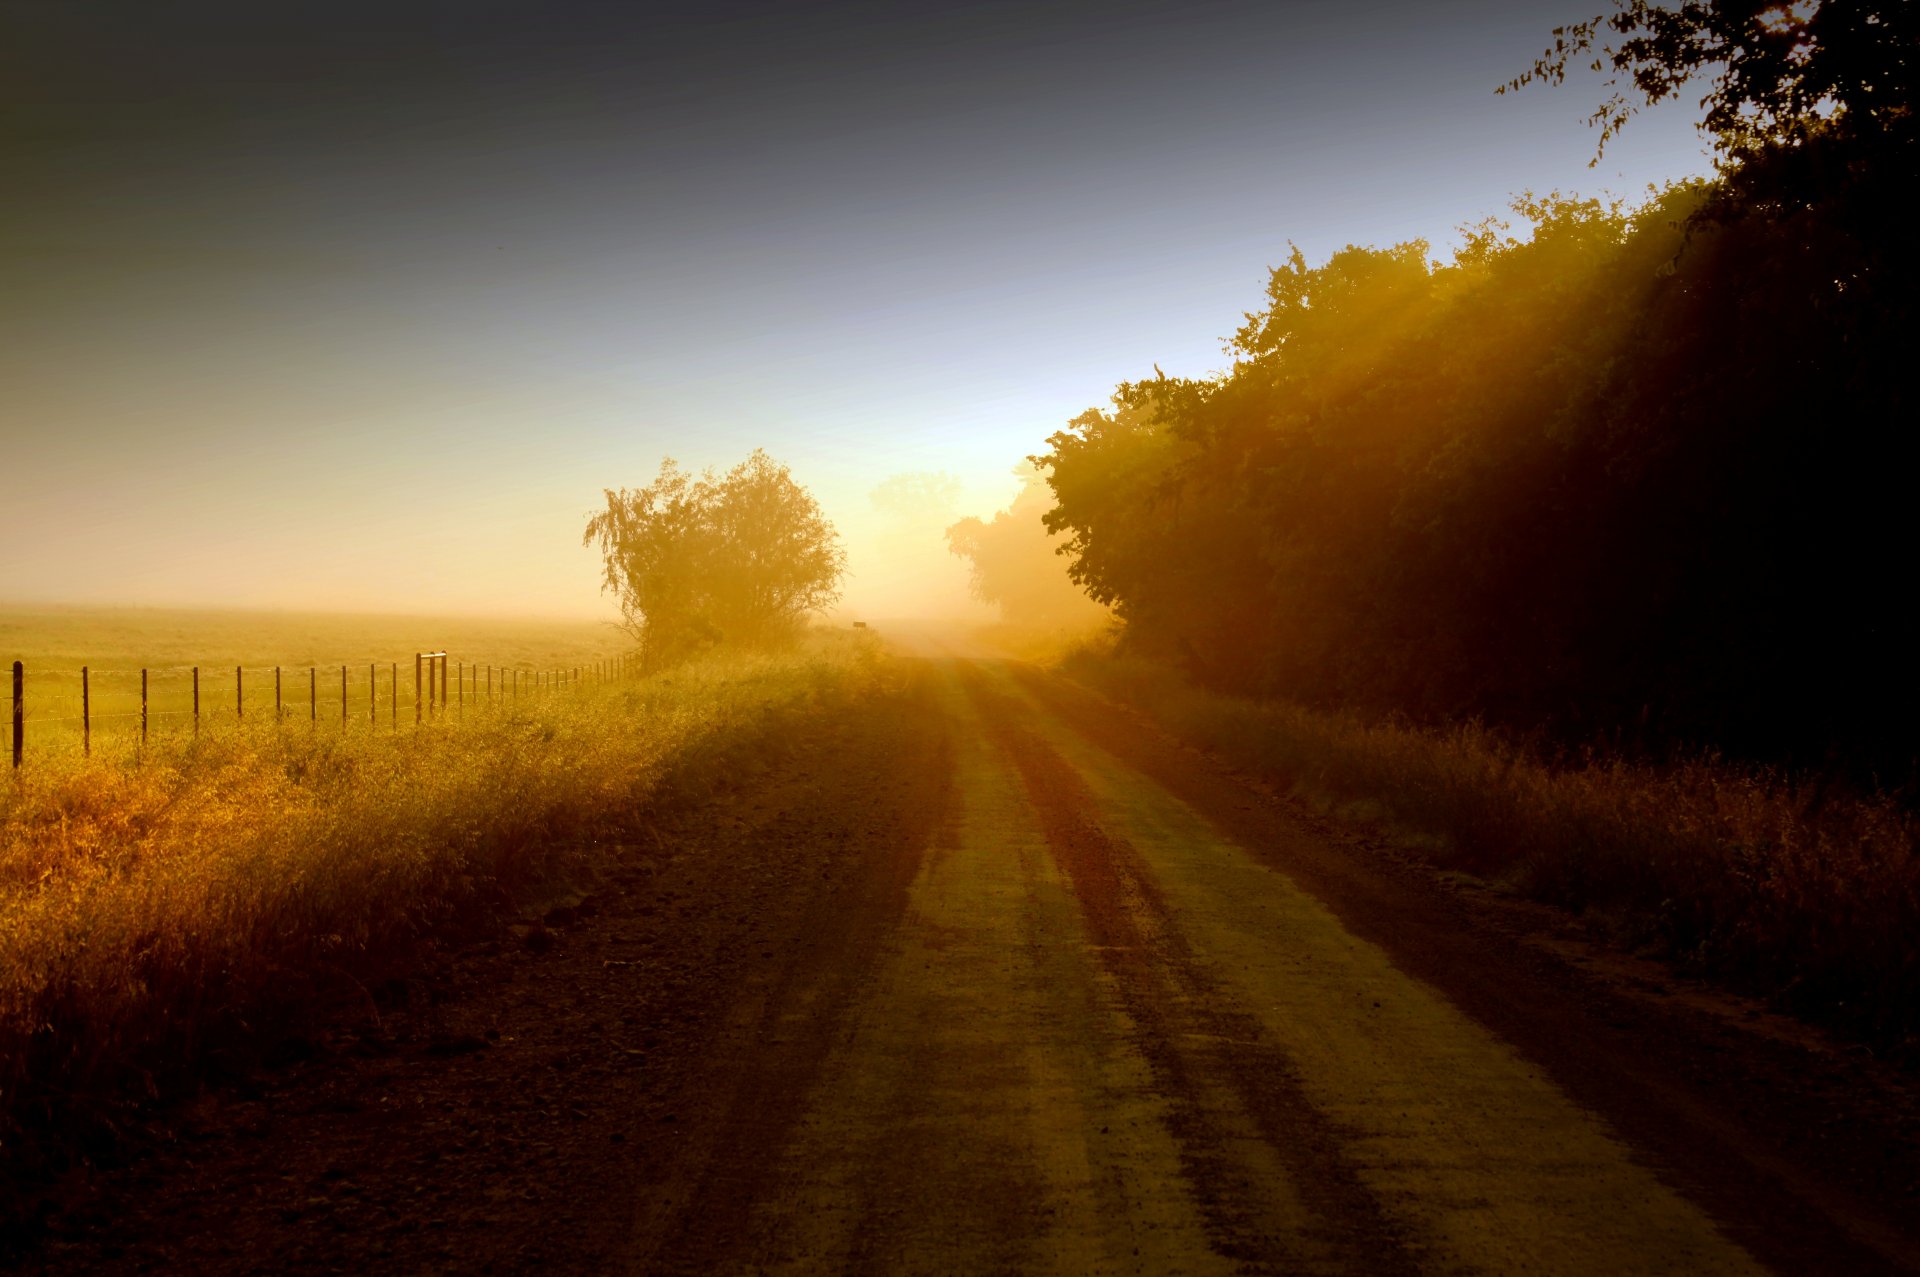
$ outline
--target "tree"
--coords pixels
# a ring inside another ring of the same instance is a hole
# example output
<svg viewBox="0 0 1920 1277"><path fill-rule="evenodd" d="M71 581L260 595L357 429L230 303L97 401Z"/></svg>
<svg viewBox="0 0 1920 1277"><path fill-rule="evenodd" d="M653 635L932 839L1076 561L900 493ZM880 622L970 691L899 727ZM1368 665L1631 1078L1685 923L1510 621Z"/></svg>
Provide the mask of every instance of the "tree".
<svg viewBox="0 0 1920 1277"><path fill-rule="evenodd" d="M1064 625L1092 622L1110 614L1104 606L1095 602L1068 576L1068 563L1042 521L1051 504L1051 494L1044 479L1030 462L1015 469L1023 485L1008 509L996 512L988 521L971 516L949 526L945 534L950 552L969 561L973 597L998 608L1004 621L1015 624Z"/></svg>
<svg viewBox="0 0 1920 1277"><path fill-rule="evenodd" d="M653 483L641 489L605 490L606 508L588 518L582 544L598 545L604 556L604 588L617 594L628 628L642 641L648 662L661 665L719 642L759 644L791 637L807 616L835 603L846 559L837 534L813 497L792 479L789 469L759 450L721 477L708 470L695 477L667 458Z"/></svg>
<svg viewBox="0 0 1920 1277"><path fill-rule="evenodd" d="M1603 148L1639 108L1675 97L1689 82L1710 75L1703 122L1727 161L1748 161L1767 151L1800 145L1817 133L1836 131L1871 146L1892 142L1910 146L1914 135L1913 96L1920 65L1920 8L1905 0L1686 0L1676 5L1617 0L1615 13L1553 30L1554 42L1528 71L1496 91L1505 92L1533 82L1562 83L1571 64L1591 54L1590 69L1611 74L1610 95L1592 115ZM1632 94L1619 86L1622 76L1632 82Z"/></svg>

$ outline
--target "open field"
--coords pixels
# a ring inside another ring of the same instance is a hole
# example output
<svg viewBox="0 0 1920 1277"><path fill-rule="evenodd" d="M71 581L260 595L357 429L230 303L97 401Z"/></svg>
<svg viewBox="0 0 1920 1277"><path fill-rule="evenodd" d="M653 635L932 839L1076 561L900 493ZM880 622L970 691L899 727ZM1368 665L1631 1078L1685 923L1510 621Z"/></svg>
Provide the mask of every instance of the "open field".
<svg viewBox="0 0 1920 1277"><path fill-rule="evenodd" d="M444 649L452 663L483 667L468 683L467 696L484 687L485 667L494 667L496 684L509 669L528 679L543 672L589 665L631 652L632 640L614 624L600 621L91 607L33 604L0 606L0 667L22 660L27 670L26 708L31 752L73 749L80 729L82 667L89 667L94 731L108 740L138 732L142 669L147 670L151 730L172 730L191 725L194 667L199 666L202 721L231 719L236 709L236 667L243 667L246 712L272 714L275 702L274 669L282 669L282 698L288 714L338 724L389 726L396 711L409 715L413 702L412 658L415 652ZM342 668L346 673L343 717Z"/></svg>
<svg viewBox="0 0 1920 1277"><path fill-rule="evenodd" d="M546 669L600 657L629 644L616 625L602 621L189 609L109 608L39 604L0 605L0 657L53 667L93 665L117 669L188 664L305 667L309 665L400 658L419 650L444 649L468 660Z"/></svg>
<svg viewBox="0 0 1920 1277"><path fill-rule="evenodd" d="M252 722L198 735L161 735L142 753L99 749L89 761L68 750L0 784L0 1126L10 1158L26 1147L106 1140L139 1104L192 1086L205 1068L244 1068L313 1006L404 969L423 946L516 907L530 896L589 881L656 828L661 813L738 771L751 772L794 723L884 691L886 673L871 641L824 631L793 653L696 662L664 676L588 685L571 694L526 697L392 732L311 731ZM521 631L527 653L568 654L566 632Z"/></svg>

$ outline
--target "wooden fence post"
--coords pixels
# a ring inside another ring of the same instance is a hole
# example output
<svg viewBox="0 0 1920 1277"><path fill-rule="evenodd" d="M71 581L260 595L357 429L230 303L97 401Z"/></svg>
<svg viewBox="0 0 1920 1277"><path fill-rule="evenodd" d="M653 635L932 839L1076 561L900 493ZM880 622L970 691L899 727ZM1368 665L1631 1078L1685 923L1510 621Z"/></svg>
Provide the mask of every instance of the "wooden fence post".
<svg viewBox="0 0 1920 1277"><path fill-rule="evenodd" d="M11 744L12 767L17 770L21 767L24 747L24 664L16 659L12 667Z"/></svg>
<svg viewBox="0 0 1920 1277"><path fill-rule="evenodd" d="M275 680L275 720L276 724L281 721L283 712L282 677L282 668L278 666L274 668Z"/></svg>
<svg viewBox="0 0 1920 1277"><path fill-rule="evenodd" d="M349 694L348 681L348 667L343 664L341 671L342 705L342 720L343 734L346 730L348 725L348 698Z"/></svg>
<svg viewBox="0 0 1920 1277"><path fill-rule="evenodd" d="M377 728L377 664L370 661L369 671L370 727Z"/></svg>
<svg viewBox="0 0 1920 1277"><path fill-rule="evenodd" d="M390 721L393 729L397 731L397 662L390 662Z"/></svg>
<svg viewBox="0 0 1920 1277"><path fill-rule="evenodd" d="M192 714L193 730L196 738L200 727L200 671L197 665L192 668Z"/></svg>
<svg viewBox="0 0 1920 1277"><path fill-rule="evenodd" d="M236 722L244 720L244 696L243 667L236 665Z"/></svg>
<svg viewBox="0 0 1920 1277"><path fill-rule="evenodd" d="M90 740L90 668L83 665L82 674L82 712L83 736L83 755L89 759L91 755Z"/></svg>
<svg viewBox="0 0 1920 1277"><path fill-rule="evenodd" d="M317 667L310 667L310 724L317 723Z"/></svg>
<svg viewBox="0 0 1920 1277"><path fill-rule="evenodd" d="M147 744L149 720L149 688L148 669L143 667L141 671L140 739L143 747Z"/></svg>
<svg viewBox="0 0 1920 1277"><path fill-rule="evenodd" d="M420 653L416 653L415 662L415 689L416 727L420 724L423 716L422 695L422 665L423 657Z"/></svg>

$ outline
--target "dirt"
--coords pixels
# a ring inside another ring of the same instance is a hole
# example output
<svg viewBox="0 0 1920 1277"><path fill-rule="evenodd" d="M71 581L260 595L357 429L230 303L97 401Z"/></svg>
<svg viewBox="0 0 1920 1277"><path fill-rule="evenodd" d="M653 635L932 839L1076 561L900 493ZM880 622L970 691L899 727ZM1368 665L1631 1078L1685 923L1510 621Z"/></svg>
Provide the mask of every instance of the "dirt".
<svg viewBox="0 0 1920 1277"><path fill-rule="evenodd" d="M829 720L772 766L619 857L615 874L347 1010L293 1062L172 1114L153 1148L49 1192L33 1268L63 1272L432 1272L1920 1272L1920 1166L1911 1080L1798 1027L1600 944L1569 917L1437 873L1260 791L1121 709L1029 667L933 650L907 697Z"/></svg>

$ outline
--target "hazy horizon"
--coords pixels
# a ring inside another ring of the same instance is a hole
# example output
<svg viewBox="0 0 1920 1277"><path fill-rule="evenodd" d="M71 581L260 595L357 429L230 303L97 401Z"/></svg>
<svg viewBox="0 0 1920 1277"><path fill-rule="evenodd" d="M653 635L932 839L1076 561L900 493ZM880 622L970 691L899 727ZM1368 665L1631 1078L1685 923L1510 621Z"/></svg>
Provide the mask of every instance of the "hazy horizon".
<svg viewBox="0 0 1920 1277"><path fill-rule="evenodd" d="M1494 96L1579 11L1529 3L1204 5L644 7L596 3L299 7L7 3L4 157L16 196L0 212L4 468L14 498L0 509L0 598L24 601L421 614L612 616L580 528L605 487L645 485L667 454L692 468L725 467L763 446L819 497L851 552L844 608L860 616L965 607L965 566L941 551L932 510L904 523L869 496L891 475L941 471L958 481L949 515L991 515L1018 489L1008 467L1124 378L1206 372L1292 241L1313 261L1346 244L1428 238L1440 254L1458 224L1496 213L1521 189L1635 192L1709 168L1691 104L1647 112L1591 171L1593 84Z"/></svg>

